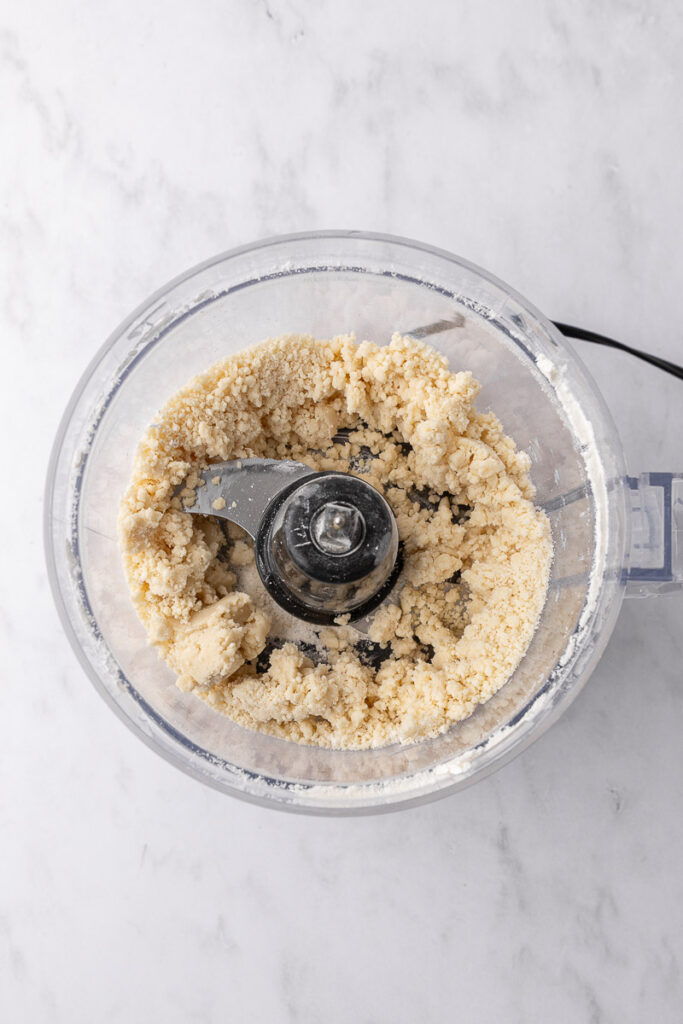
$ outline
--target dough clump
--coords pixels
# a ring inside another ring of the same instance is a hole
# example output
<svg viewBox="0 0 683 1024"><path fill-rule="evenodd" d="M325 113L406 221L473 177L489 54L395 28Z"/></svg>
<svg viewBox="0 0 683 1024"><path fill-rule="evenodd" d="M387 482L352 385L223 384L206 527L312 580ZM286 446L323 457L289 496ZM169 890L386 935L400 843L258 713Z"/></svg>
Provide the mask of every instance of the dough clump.
<svg viewBox="0 0 683 1024"><path fill-rule="evenodd" d="M217 363L173 396L141 440L119 516L120 542L133 601L152 643L178 675L178 685L245 727L299 742L337 748L359 748L413 741L437 734L468 715L506 683L529 645L544 603L552 555L548 517L534 506L528 455L517 450L493 413L474 409L479 385L470 372L450 372L446 359L424 343L396 335L386 347L344 336L322 341L303 335L270 340ZM249 457L290 459L362 476L382 492L395 512L405 562L395 599L375 612L368 641L349 625L296 631L267 596L255 570L251 541L238 527L188 513L201 471L212 463Z"/></svg>

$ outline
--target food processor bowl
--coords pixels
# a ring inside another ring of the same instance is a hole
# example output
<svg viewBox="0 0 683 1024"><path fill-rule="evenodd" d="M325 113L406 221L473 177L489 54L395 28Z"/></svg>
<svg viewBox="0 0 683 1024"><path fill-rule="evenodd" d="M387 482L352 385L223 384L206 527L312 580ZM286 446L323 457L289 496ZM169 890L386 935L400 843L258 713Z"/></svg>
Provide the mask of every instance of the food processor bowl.
<svg viewBox="0 0 683 1024"><path fill-rule="evenodd" d="M411 805L457 790L483 777L526 747L556 720L587 681L612 631L627 584L644 592L679 583L674 515L666 525L666 501L683 503L682 479L668 474L669 491L660 497L658 480L627 478L620 440L600 394L572 348L536 309L493 276L446 252L400 238L354 232L323 232L274 238L227 252L176 278L139 307L109 338L81 377L58 430L48 473L45 530L49 576L62 623L86 673L117 715L153 749L191 775L223 791L262 804L311 813L361 813ZM549 514L555 551L546 602L534 637L518 668L497 694L445 734L419 742L366 750L334 750L300 745L243 728L175 685L175 675L150 645L134 610L123 569L116 528L119 500L129 480L134 451L143 432L172 393L215 362L263 339L293 332L327 337L346 332L384 344L395 331L423 337L447 356L453 370L470 369L482 384L477 408L494 411L519 448L529 453L537 503ZM658 564L632 566L631 520L643 551ZM661 575L653 529L669 552L669 579Z"/></svg>

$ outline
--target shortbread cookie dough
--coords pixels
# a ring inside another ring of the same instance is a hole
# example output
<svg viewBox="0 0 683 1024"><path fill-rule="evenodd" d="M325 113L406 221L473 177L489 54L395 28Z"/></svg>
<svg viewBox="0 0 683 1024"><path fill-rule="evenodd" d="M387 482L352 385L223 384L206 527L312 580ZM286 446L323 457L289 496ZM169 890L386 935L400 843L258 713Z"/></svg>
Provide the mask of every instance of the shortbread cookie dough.
<svg viewBox="0 0 683 1024"><path fill-rule="evenodd" d="M439 733L465 717L502 687L519 663L534 633L545 599L552 553L548 518L534 506L528 455L517 450L493 413L477 413L474 402L480 386L469 372L450 373L446 359L428 346L397 335L384 347L345 336L323 341L302 335L268 341L221 361L173 396L141 440L119 518L120 542L133 601L151 641L178 676L178 685L244 726L293 741L336 748L363 748L416 740ZM255 571L251 540L238 527L186 512L200 473L213 462L252 457L289 459L360 475L384 493L395 513L404 554L404 567L394 602L376 611L368 640L349 624L317 629L290 618L269 601Z"/></svg>

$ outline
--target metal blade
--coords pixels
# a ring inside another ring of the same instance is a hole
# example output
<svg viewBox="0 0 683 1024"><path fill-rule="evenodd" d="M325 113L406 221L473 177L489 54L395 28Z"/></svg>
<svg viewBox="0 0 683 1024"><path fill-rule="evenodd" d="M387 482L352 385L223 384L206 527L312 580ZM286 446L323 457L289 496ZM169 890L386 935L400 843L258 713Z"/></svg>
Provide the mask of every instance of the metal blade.
<svg viewBox="0 0 683 1024"><path fill-rule="evenodd" d="M191 513L215 516L234 522L245 530L254 540L266 508L277 494L294 481L315 475L316 471L307 465L292 461L252 458L211 464L200 474L200 483L195 492L195 501L190 505L184 505L184 510Z"/></svg>

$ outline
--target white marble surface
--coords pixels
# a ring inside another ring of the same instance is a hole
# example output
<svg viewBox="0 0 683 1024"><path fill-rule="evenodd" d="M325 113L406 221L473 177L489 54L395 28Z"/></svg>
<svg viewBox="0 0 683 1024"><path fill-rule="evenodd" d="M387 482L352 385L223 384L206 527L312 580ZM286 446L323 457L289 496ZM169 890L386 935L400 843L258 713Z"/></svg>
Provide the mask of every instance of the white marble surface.
<svg viewBox="0 0 683 1024"><path fill-rule="evenodd" d="M141 745L111 714L86 680L61 633L46 585L40 534L42 480L51 439L74 382L112 327L155 287L212 253L271 233L335 226L395 232L444 246L490 268L554 317L579 322L683 362L681 214L683 19L680 5L662 0L463 2L244 0L149 3L32 0L0 11L0 332L5 370L0 411L9 486L2 504L2 683L0 687L0 1019L9 1022L348 1022L679 1022L683 1017L681 954L683 943L683 596L625 606L609 648L586 691L558 725L511 766L463 794L420 809L379 818L321 820L288 816L235 802L185 777ZM624 356L582 349L620 426L632 469L683 469L683 384Z"/></svg>

